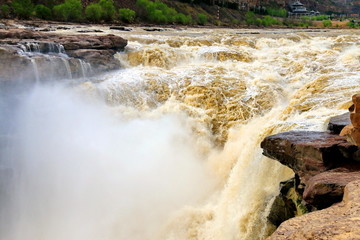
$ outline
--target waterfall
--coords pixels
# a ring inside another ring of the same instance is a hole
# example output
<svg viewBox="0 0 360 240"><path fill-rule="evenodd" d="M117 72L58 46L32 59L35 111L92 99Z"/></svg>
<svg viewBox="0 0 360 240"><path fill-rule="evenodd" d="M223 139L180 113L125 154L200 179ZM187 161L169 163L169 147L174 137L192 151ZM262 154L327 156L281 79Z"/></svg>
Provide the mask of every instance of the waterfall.
<svg viewBox="0 0 360 240"><path fill-rule="evenodd" d="M38 67L36 61L36 59L35 58L31 58L31 63L33 67L34 79L35 77L36 83L39 83L40 81L40 79Z"/></svg>
<svg viewBox="0 0 360 240"><path fill-rule="evenodd" d="M86 62L80 59L79 60L80 67L81 69L82 77L85 78L89 76L92 72L92 69L90 63L86 63Z"/></svg>
<svg viewBox="0 0 360 240"><path fill-rule="evenodd" d="M0 211L0 239L23 240L103 239L156 240L192 240L196 239L213 240L252 240L263 239L275 229L266 219L269 204L278 191L279 182L293 176L292 171L276 162L261 155L260 142L265 136L288 130L323 130L329 117L345 112L352 95L360 90L359 58L360 51L356 43L360 38L357 33L340 30L328 32L308 33L285 30L255 35L237 34L239 30L225 29L189 29L181 32L176 30L150 34L136 28L132 32L122 33L129 41L126 51L119 57L126 68L87 79L91 67L79 60L82 81L42 83L25 90L14 89L11 94L0 95L0 121L1 139L0 179L7 178L0 185L1 198ZM73 78L68 59L61 58L63 71Z"/></svg>
<svg viewBox="0 0 360 240"><path fill-rule="evenodd" d="M67 74L67 76L70 80L72 78L72 74L68 59L64 58L61 58L61 59L64 64L65 69Z"/></svg>

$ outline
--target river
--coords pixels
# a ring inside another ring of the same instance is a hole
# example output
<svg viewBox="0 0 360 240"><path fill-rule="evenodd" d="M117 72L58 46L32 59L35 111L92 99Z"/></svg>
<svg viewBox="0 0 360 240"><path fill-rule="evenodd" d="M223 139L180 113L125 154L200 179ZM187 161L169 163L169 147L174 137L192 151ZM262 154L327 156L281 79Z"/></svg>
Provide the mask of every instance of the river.
<svg viewBox="0 0 360 240"><path fill-rule="evenodd" d="M2 173L0 187L1 195L0 240L117 240L121 239L132 240L248 240L263 239L275 229L266 220L271 201L278 192L279 182L294 176L291 170L263 156L259 144L265 136L288 130L325 130L328 118L346 111L352 95L360 91L360 36L357 30L254 30L232 29L169 29L159 32L147 32L138 27L128 33L97 26L86 29L98 29L123 37L129 41L125 51L117 54L123 69L92 77L38 82L31 87L1 96L2 139L0 169ZM59 33L74 33L85 28L71 26Z"/></svg>

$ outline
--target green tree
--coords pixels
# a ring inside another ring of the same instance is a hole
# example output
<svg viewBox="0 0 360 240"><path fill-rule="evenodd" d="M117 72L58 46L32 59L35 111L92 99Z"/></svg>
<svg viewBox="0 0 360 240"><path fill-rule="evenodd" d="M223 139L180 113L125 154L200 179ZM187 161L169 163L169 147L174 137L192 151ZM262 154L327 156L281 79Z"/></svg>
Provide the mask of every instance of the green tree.
<svg viewBox="0 0 360 240"><path fill-rule="evenodd" d="M66 1L62 4L61 4L54 6L53 10L55 15L59 20L68 21L68 20L73 21L77 21L81 19L82 17L82 11L83 9L82 4L80 0L64 0Z"/></svg>
<svg viewBox="0 0 360 240"><path fill-rule="evenodd" d="M45 5L40 4L35 6L35 13L36 17L43 19L50 19L52 18L52 14L51 9L45 6Z"/></svg>
<svg viewBox="0 0 360 240"><path fill-rule="evenodd" d="M126 22L130 23L134 22L136 16L136 12L133 10L126 8L122 8L120 9L119 10L119 15L120 19Z"/></svg>
<svg viewBox="0 0 360 240"><path fill-rule="evenodd" d="M203 25L205 25L207 22L207 16L204 14L198 14L198 24Z"/></svg>
<svg viewBox="0 0 360 240"><path fill-rule="evenodd" d="M5 18L9 17L10 13L10 7L8 5L4 4L0 5L0 16L1 18Z"/></svg>
<svg viewBox="0 0 360 240"><path fill-rule="evenodd" d="M101 6L102 10L102 19L107 20L105 21L110 21L114 19L115 19L116 15L116 11L113 0L100 0L98 4Z"/></svg>
<svg viewBox="0 0 360 240"><path fill-rule="evenodd" d="M100 21L102 17L102 9L100 5L96 3L91 3L93 4L88 5L85 10L85 14L86 18L87 19L91 21L96 22Z"/></svg>
<svg viewBox="0 0 360 240"><path fill-rule="evenodd" d="M12 8L16 16L22 19L28 19L31 17L34 7L33 2L32 4L31 0L14 0L12 3Z"/></svg>

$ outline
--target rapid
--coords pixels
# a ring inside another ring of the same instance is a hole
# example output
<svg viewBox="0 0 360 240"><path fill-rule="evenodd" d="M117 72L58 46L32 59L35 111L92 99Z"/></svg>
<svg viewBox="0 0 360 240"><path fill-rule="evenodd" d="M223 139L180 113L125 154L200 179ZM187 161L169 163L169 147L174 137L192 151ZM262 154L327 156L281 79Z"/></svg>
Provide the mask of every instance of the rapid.
<svg viewBox="0 0 360 240"><path fill-rule="evenodd" d="M264 239L275 229L266 219L273 198L279 191L279 182L291 178L294 172L278 163L261 155L260 143L265 136L288 130L325 130L328 118L346 111L352 95L360 91L360 36L357 30L340 30L316 31L288 30L195 29L170 29L160 32L146 32L139 27L130 32L121 32L97 26L102 31L128 38L128 46L116 55L123 69L91 77L83 71L83 77L39 81L24 88L18 86L10 92L2 88L0 101L0 240L161 240L249 240ZM73 27L60 33L76 33L77 27Z"/></svg>

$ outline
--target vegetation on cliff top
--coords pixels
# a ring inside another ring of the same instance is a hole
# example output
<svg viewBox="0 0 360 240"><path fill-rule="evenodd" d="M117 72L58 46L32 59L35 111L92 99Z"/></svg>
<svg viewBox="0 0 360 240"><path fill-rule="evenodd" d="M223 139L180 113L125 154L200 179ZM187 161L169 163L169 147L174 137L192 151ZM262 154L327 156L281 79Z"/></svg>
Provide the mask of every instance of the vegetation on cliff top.
<svg viewBox="0 0 360 240"><path fill-rule="evenodd" d="M334 23L325 15L313 17L305 17L297 19L291 18L287 18L287 10L279 7L267 7L239 10L230 5L226 8L215 5L207 4L205 0L189 1L191 4L183 2L187 0L177 1L157 0L153 1L149 0L133 0L137 2L128 8L122 8L119 3L112 0L95 0L86 4L80 0L67 0L63 1L57 0L15 0L10 4L0 4L0 18L11 18L15 17L21 19L38 18L48 20L100 23L105 22L120 23L143 23L164 24L201 25L236 26L267 27L271 26L298 27L346 27L355 28L360 26L356 21L346 21Z"/></svg>

